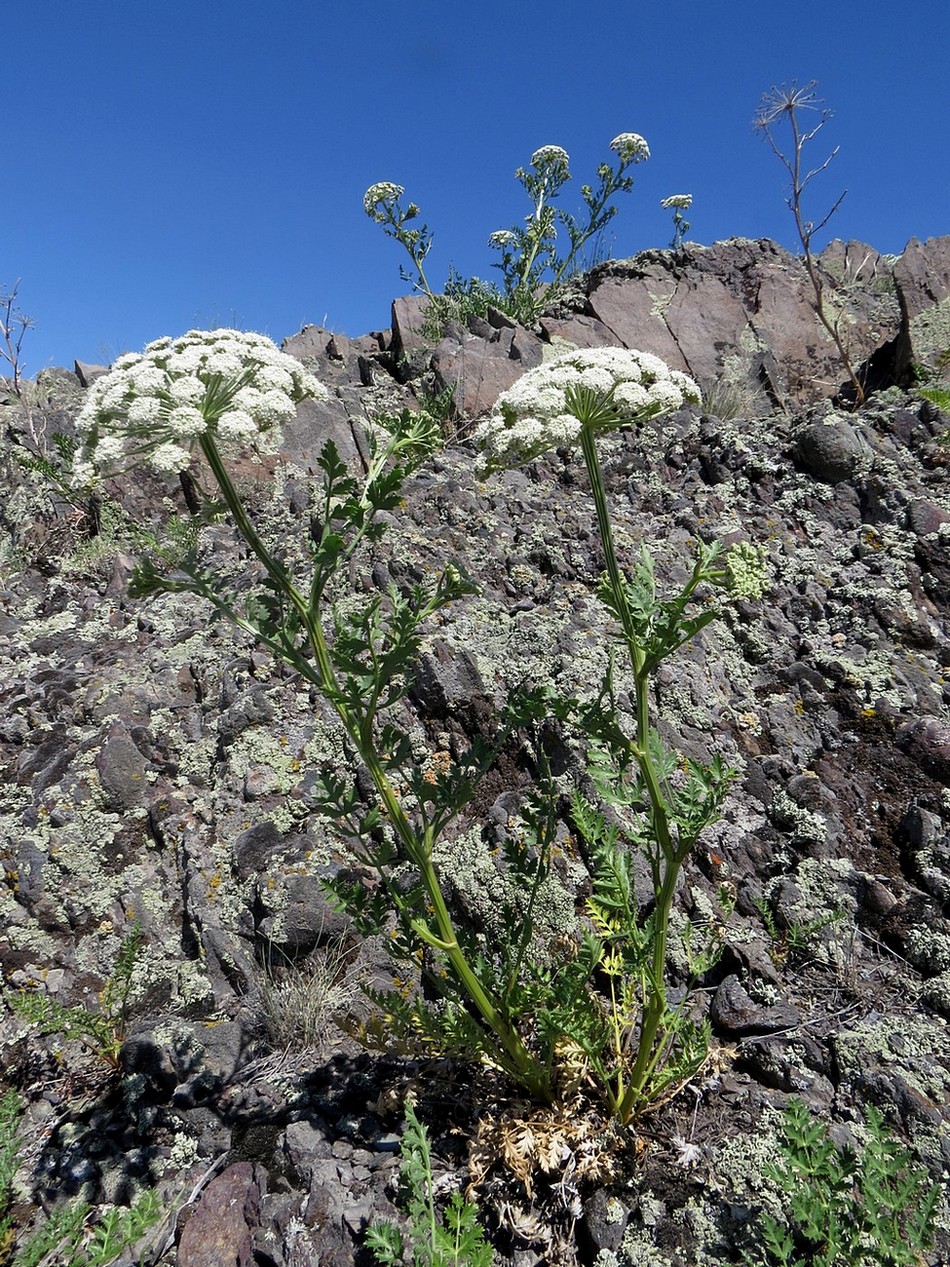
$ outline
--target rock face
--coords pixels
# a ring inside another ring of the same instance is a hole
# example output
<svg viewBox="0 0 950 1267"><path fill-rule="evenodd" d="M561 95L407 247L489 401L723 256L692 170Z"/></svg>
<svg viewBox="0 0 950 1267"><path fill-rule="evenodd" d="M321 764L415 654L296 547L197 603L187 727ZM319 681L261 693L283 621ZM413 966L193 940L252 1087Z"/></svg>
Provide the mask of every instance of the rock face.
<svg viewBox="0 0 950 1267"><path fill-rule="evenodd" d="M498 313L471 320L465 329L450 329L435 350L423 338L425 300L417 295L394 301L391 331L372 337L396 373L431 371L438 389L456 384L458 411L467 418L488 409L496 397L561 340L578 347L623 346L650 352L695 378L711 398L754 416L804 406L851 389L834 342L816 317L814 291L801 260L770 241L739 239L704 247L688 243L681 252L648 251L627 260L611 261L578 278L574 293L529 332ZM933 366L950 344L950 237L910 242L901 258L887 257L861 242L832 242L817 260L826 314L838 327L853 367L870 391L911 384L913 365ZM312 328L285 344L295 355L315 354L318 333ZM354 342L366 383L366 339ZM320 352L336 339L328 334Z"/></svg>
<svg viewBox="0 0 950 1267"><path fill-rule="evenodd" d="M707 389L716 383L730 384L760 399L760 407L803 405L833 394L846 378L834 344L814 313L814 292L800 260L768 241L740 241L692 249L682 255L656 251L596 268L588 280L586 311L605 328L597 336L658 354L672 366L690 374ZM842 327L855 369L901 333L901 315L895 279L882 256L859 243L838 243L825 250L818 263L826 285L825 302L832 316L843 313ZM584 338L586 328L569 321L556 332L578 343Z"/></svg>
<svg viewBox="0 0 950 1267"><path fill-rule="evenodd" d="M654 1118L644 1156L614 1188L570 1195L570 1164L528 1194L497 1173L482 1188L501 1256L521 1264L549 1262L562 1240L587 1255L655 1253L702 1267L740 1261L746 1214L761 1181L735 1162L769 1146L770 1109L796 1093L827 1119L857 1120L864 1102L881 1105L937 1181L950 1162L950 639L950 418L896 386L851 413L828 403L843 379L810 312L799 264L772 244L739 242L603 265L532 332L494 314L429 346L418 337L419 304L397 300L391 329L353 340L310 326L285 344L332 388L330 405L302 407L277 465L241 468L241 480L266 538L305 558L318 453L329 437L358 474L368 455L360 420L459 382L449 444L409 485L388 536L353 560L354 590L408 586L446 559L461 561L479 586L430 631L402 719L434 758L463 750L520 682L548 683L563 695L589 699L601 680L612 626L595 593L601 561L583 463L567 450L481 483L465 436L473 414L565 339L582 347L621 342L651 350L694 375L742 387L748 412L689 409L603 441L608 498L626 561L649 544L663 587L683 578L696 540L750 541L766 548L773 586L762 602L738 604L658 676L661 725L688 756L722 755L738 772L722 816L684 871L678 930L707 922L724 883L736 897L720 960L693 995L714 1026L718 1066ZM0 965L6 990L0 1040L5 1079L27 1096L30 1138L44 1136L42 1160L25 1180L39 1197L82 1189L93 1201L125 1203L137 1187L153 1185L179 1214L162 1263L353 1264L370 1221L392 1217L403 1091L411 1084L433 1136L440 1195L465 1183L464 1139L503 1110L498 1085L448 1067L371 1057L304 1024L320 1008L363 1016L356 980L382 981L386 959L327 904L320 881L347 868L364 883L338 826L314 809L315 770L353 775L335 715L249 638L185 595L129 600L125 582L145 539L129 523L160 531L171 509L188 514L182 489L146 479L110 483L95 540L55 487L13 464L3 474L0 616ZM950 238L912 246L897 265L850 243L822 257L839 301L847 288L854 337L894 376L926 333L936 349ZM44 1039L8 1009L9 991L35 989L67 1007L94 1006L132 921L146 933L122 1055L124 1081L100 1095L78 1043ZM501 860L492 842L530 784L530 756L507 752L445 866L460 912L482 912ZM202 528L202 552L238 590L256 580L227 522ZM67 432L83 392L73 375L47 377L42 417ZM565 860L565 910L584 909L585 862ZM585 754L563 733L558 751L566 780L583 778ZM0 411L10 445L25 448L23 415L13 403ZM87 1095L64 1103L63 1061ZM685 966L673 956L674 988L686 988Z"/></svg>

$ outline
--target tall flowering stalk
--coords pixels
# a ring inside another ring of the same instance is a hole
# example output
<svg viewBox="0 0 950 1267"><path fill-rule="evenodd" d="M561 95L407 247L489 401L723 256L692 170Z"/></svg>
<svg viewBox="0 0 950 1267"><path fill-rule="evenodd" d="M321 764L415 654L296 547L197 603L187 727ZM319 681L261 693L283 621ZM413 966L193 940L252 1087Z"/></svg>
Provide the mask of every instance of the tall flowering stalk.
<svg viewBox="0 0 950 1267"><path fill-rule="evenodd" d="M616 194L633 190L633 180L627 169L650 158L648 143L636 133L621 133L611 141L610 148L618 158L616 169L609 162L598 165L598 186L582 185L581 194L587 210L586 223L554 205L564 185L571 179L569 154L558 145L546 145L532 153L530 169L518 168L515 175L532 202L532 209L521 226L492 233L488 244L502 253L497 265L503 275L505 292L518 311L519 319L532 321L544 302L552 302L587 242L600 234L618 210L609 203ZM566 229L571 248L561 257L557 252L558 227Z"/></svg>
<svg viewBox="0 0 950 1267"><path fill-rule="evenodd" d="M379 181L370 186L364 194L363 203L364 212L376 223L382 227L385 234L402 244L409 255L417 275L417 279L400 267L400 275L403 280L409 281L428 298L430 302L435 302L436 298L425 275L424 262L432 246L432 235L427 225L423 224L406 227L420 215L420 208L411 201L405 209L399 203L405 191L403 186L387 181Z"/></svg>
<svg viewBox="0 0 950 1267"><path fill-rule="evenodd" d="M677 252L681 250L685 236L691 226L682 213L692 206L692 194L676 194L661 200L661 208L673 211L674 236L671 242L671 250Z"/></svg>
<svg viewBox="0 0 950 1267"><path fill-rule="evenodd" d="M522 224L490 233L487 244L501 255L494 267L502 271L502 289L473 277L466 283L453 272L442 297L434 294L424 272L424 262L433 244L429 226L413 224L421 211L414 202L403 208L404 187L390 182L377 182L366 191L363 201L364 211L407 251L417 276L400 269L401 276L427 297L437 316L446 321L463 308L482 309L490 303L525 324L533 324L545 304L552 302L572 270L577 268L582 248L603 231L618 210L610 201L618 194L634 188L629 168L650 158L649 146L641 135L625 131L609 143L617 164L603 163L597 167L598 185L583 184L580 192L586 208L586 220L579 220L555 203L565 185L571 178L569 154L559 145L545 145L533 152L528 169L519 167L514 174L528 196L532 207ZM558 254L558 229L566 230L570 246L564 254Z"/></svg>
<svg viewBox="0 0 950 1267"><path fill-rule="evenodd" d="M397 509L403 480L439 445L438 421L424 413L377 419L381 429L369 434L370 467L361 483L350 474L330 440L319 459L324 485L319 534L311 549L312 572L305 584L268 550L230 477L225 456L249 448L273 453L280 445L280 427L304 396L327 399L326 388L264 337L232 331L192 332L178 340L162 339L150 344L142 355L126 355L91 390L77 421L86 444L74 478L80 483L143 463L162 474L178 473L200 455L208 466L235 526L266 573L263 597L242 601L199 564L197 542L173 561L172 572L148 560L137 568L131 587L134 596L183 591L201 596L319 689L342 723L358 761L370 774L379 801L364 811L354 790L327 776L318 802L350 837L355 855L378 873L389 908L359 886L340 880L336 894L364 931L382 932L388 912L397 916L391 949L414 960L425 947L446 964L432 982L455 1008L442 1028L447 1045L480 1042L496 1064L541 1099L551 1097L549 1072L528 1049L490 978L480 975L471 950L462 948L433 858L438 837L470 800L488 754L474 745L468 762L440 782L409 768L410 738L383 718L407 691L406 674L418 651L422 625L441 608L472 589L470 583L450 564L429 587L416 586L408 596L394 590L343 616L325 598L332 577L346 567L363 541L378 540L383 530L377 516ZM395 841L374 841L373 835L382 819L388 823ZM397 872L408 861L416 870L418 881L410 885ZM403 774L412 786L409 809L397 786Z"/></svg>
<svg viewBox="0 0 950 1267"><path fill-rule="evenodd" d="M696 1070L705 1056L707 1037L667 1003L666 965L670 918L681 868L701 833L717 819L731 774L717 757L705 765L667 750L651 720L651 680L659 665L720 614L708 603L696 614L689 614L690 603L716 587L749 596L761 594L764 584L762 558L752 546L737 547L725 558L718 544L700 546L690 577L675 598L659 599L654 582L653 561L645 546L634 574L626 575L619 566L597 446L598 436L655 416L700 396L696 383L649 354L610 348L565 354L526 374L499 402L479 432L485 473L523 463L552 447L580 445L587 469L606 568L597 593L617 622L617 641L626 653L634 684L635 733L626 733L619 714L614 657L610 659L598 699L581 716L590 744L590 771L600 796L622 820L623 833L580 794L574 798L574 817L579 834L588 841L594 861L594 894L587 907L598 937L595 961L610 983L608 1017L603 1030L579 1026L571 1033L599 1078L613 1113L623 1122ZM630 849L638 849L646 857L653 883L652 912L643 921L632 883Z"/></svg>
<svg viewBox="0 0 950 1267"><path fill-rule="evenodd" d="M865 387L860 370L855 369L842 327L843 312L835 315L826 302L824 281L812 245L815 234L825 227L840 207L847 191L842 192L822 219L817 223L807 218L804 209L805 193L811 182L826 170L838 152L837 145L820 165L809 169L804 160L805 147L815 138L832 116L815 92L816 80L799 89L798 85L774 87L763 96L753 122L787 172L789 179L788 207L792 213L803 254L804 267L813 291L816 316L834 343L853 392L855 409L860 409L865 399ZM775 132L787 123L792 152L782 150ZM815 126L808 127L806 121L810 115Z"/></svg>

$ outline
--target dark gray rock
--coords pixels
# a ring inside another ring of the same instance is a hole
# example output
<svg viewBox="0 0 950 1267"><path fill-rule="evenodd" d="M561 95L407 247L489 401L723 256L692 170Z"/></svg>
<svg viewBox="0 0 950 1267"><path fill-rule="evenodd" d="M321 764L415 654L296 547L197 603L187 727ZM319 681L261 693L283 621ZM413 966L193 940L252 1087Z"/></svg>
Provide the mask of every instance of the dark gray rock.
<svg viewBox="0 0 950 1267"><path fill-rule="evenodd" d="M340 410L333 404L306 399L298 405L296 418L284 428L284 455L312 474L318 470L317 462L324 445L330 438L335 443L343 461L349 463L361 463L360 448L348 419L341 417Z"/></svg>
<svg viewBox="0 0 950 1267"><path fill-rule="evenodd" d="M914 318L933 306L950 297L950 235L938 238L931 238L923 242L916 238L911 238L894 267L894 275L905 311L909 318Z"/></svg>
<svg viewBox="0 0 950 1267"><path fill-rule="evenodd" d="M943 525L950 523L950 510L925 499L919 499L912 502L907 509L907 515L908 525L915 534L921 537L933 536L939 533Z"/></svg>
<svg viewBox="0 0 950 1267"><path fill-rule="evenodd" d="M74 364L74 372L82 387L86 388L109 371L110 367L96 364L89 364L76 360Z"/></svg>
<svg viewBox="0 0 950 1267"><path fill-rule="evenodd" d="M622 1243L630 1216L630 1211L617 1196L601 1188L595 1191L584 1204L584 1225L585 1239L589 1241L594 1256L604 1251L617 1251Z"/></svg>
<svg viewBox="0 0 950 1267"><path fill-rule="evenodd" d="M318 945L337 940L346 935L351 929L350 919L336 909L323 890L318 876L304 875L290 875L287 879L279 916L267 916L259 923L259 933L285 954L294 958L309 953Z"/></svg>
<svg viewBox="0 0 950 1267"><path fill-rule="evenodd" d="M714 1026L725 1034L740 1036L771 1033L793 1027L801 1022L801 1014L796 1007L788 1005L764 1006L754 1001L734 975L730 975L720 985L716 991L710 1010L710 1017Z"/></svg>
<svg viewBox="0 0 950 1267"><path fill-rule="evenodd" d="M473 655L467 650L454 648L439 640L420 660L411 689L413 697L427 714L433 717L445 717L463 703L486 698L487 692Z"/></svg>
<svg viewBox="0 0 950 1267"><path fill-rule="evenodd" d="M901 749L926 771L930 776L944 784L950 784L950 723L935 717L925 717L906 724L897 731L897 742Z"/></svg>
<svg viewBox="0 0 950 1267"><path fill-rule="evenodd" d="M803 430L798 437L795 448L795 456L801 467L822 482L835 485L852 478L866 456L866 449L852 426L840 418L830 422L815 423Z"/></svg>
<svg viewBox="0 0 950 1267"><path fill-rule="evenodd" d="M113 810L124 811L144 804L151 794L147 778L149 763L123 726L114 726L101 750L96 763L108 807Z"/></svg>
<svg viewBox="0 0 950 1267"><path fill-rule="evenodd" d="M394 300L392 306L392 342L391 351L396 360L407 360L417 353L427 350L428 344L422 332L425 319L424 312L429 302L425 296L411 295Z"/></svg>
<svg viewBox="0 0 950 1267"><path fill-rule="evenodd" d="M541 364L543 344L539 337L499 313L490 312L487 319L471 318L468 329L447 334L432 354L431 363L440 390L455 386L455 407L466 416L474 416L489 409L501 393L513 385L525 371Z"/></svg>
<svg viewBox="0 0 950 1267"><path fill-rule="evenodd" d="M830 395L848 377L833 342L815 317L815 295L801 261L770 242L739 239L706 247L690 245L681 253L647 251L627 261L610 262L592 270L587 283L588 314L625 346L652 352L707 386L728 371L729 381L753 395L764 390L778 403L802 403ZM851 321L852 358L856 366L901 334L901 315L889 266L882 256L859 243L831 243L819 263L828 302L838 286L844 291ZM600 335L596 326L588 332L580 322L557 332L588 347L587 337ZM883 381L896 370L890 354Z"/></svg>
<svg viewBox="0 0 950 1267"><path fill-rule="evenodd" d="M283 850L284 841L280 832L272 821L268 820L244 831L234 842L234 862L238 875L242 878L263 873L269 866L274 856Z"/></svg>

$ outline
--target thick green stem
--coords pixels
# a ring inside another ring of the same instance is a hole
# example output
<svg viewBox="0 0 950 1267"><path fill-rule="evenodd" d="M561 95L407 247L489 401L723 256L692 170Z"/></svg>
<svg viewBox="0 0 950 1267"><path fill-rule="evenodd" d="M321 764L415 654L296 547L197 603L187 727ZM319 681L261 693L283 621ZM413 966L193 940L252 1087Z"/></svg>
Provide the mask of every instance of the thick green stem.
<svg viewBox="0 0 950 1267"><path fill-rule="evenodd" d="M525 258L521 276L519 280L519 286L526 285L531 273L532 268L540 246L541 238L541 218L545 194L547 187L547 182L545 182L536 203L533 220L535 228L531 253Z"/></svg>
<svg viewBox="0 0 950 1267"><path fill-rule="evenodd" d="M629 650L635 675L639 675L643 662L643 654L629 607L624 579L618 566L602 473L596 448L593 427L582 422L581 431L581 446L591 484L600 537L611 588L620 617L625 640Z"/></svg>
<svg viewBox="0 0 950 1267"><path fill-rule="evenodd" d="M592 488L607 573L616 610L619 615L635 679L637 742L630 747L636 759L649 797L651 824L664 865L663 877L655 897L651 961L646 980L644 1001L636 1057L624 1091L622 1072L618 1074L616 1114L622 1122L627 1120L642 1096L645 1083L653 1067L652 1057L661 1023L667 1010L666 991L666 955L670 915L682 859L673 839L666 800L651 753L649 714L649 677L645 654L628 603L625 582L617 561L601 470L591 425L581 425L581 444Z"/></svg>
<svg viewBox="0 0 950 1267"><path fill-rule="evenodd" d="M428 831L421 842L399 801L373 748L354 739L382 799L388 816L414 864L418 867L431 907L437 930L437 937L428 931L417 930L424 939L445 954L458 981L485 1021L501 1042L506 1055L505 1068L536 1093L547 1099L550 1092L539 1066L528 1051L514 1027L508 1022L480 982L460 946L431 856L433 841Z"/></svg>
<svg viewBox="0 0 950 1267"><path fill-rule="evenodd" d="M653 1067L653 1055L659 1029L667 1010L666 983L666 952L670 914L681 864L668 861L660 890L656 896L651 963L647 988L648 994L642 1015L636 1058L629 1076L627 1091L618 1106L617 1115L623 1123L628 1119L642 1097L645 1084Z"/></svg>

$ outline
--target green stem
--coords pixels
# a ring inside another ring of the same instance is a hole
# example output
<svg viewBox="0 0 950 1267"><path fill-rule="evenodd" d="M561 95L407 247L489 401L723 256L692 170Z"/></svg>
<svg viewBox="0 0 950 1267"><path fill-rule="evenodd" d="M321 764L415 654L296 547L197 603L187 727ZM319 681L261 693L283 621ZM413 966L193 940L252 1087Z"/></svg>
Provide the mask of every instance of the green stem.
<svg viewBox="0 0 950 1267"><path fill-rule="evenodd" d="M619 1104L617 1115L622 1123L628 1119L640 1100L651 1068L651 1059L660 1025L667 1010L665 974L669 919L680 868L679 864L669 862L655 904L652 956L647 988L648 996L642 1016L636 1058L629 1077L627 1092Z"/></svg>
<svg viewBox="0 0 950 1267"><path fill-rule="evenodd" d="M541 216L544 203L544 197L547 187L546 181L537 200L533 219L535 227L532 248L529 256L525 259L521 277L518 283L519 287L526 285L539 249L541 240L540 230L541 226Z"/></svg>
<svg viewBox="0 0 950 1267"><path fill-rule="evenodd" d="M371 724L362 725L343 700L319 617L293 584L286 571L275 562L260 539L235 490L212 436L206 432L199 443L240 532L271 578L289 598L303 621L315 659L323 693L332 705L371 776L389 818L411 862L418 868L434 913L438 935L427 938L446 955L459 983L505 1050L504 1068L540 1098L550 1098L550 1087L537 1061L531 1056L514 1027L505 1019L475 974L458 941L431 856L434 840L430 827L420 839L403 808L372 743ZM307 662L293 657L296 665Z"/></svg>
<svg viewBox="0 0 950 1267"><path fill-rule="evenodd" d="M212 434L206 430L199 439L199 444L239 531L271 578L288 596L299 613L304 614L308 606L306 601L293 584L285 570L273 560L256 531L237 494Z"/></svg>
<svg viewBox="0 0 950 1267"><path fill-rule="evenodd" d="M581 446L591 485L601 542L611 589L620 617L625 641L629 650L635 675L639 677L644 657L627 599L626 586L617 561L602 472L595 444L593 427L582 420L581 433Z"/></svg>
<svg viewBox="0 0 950 1267"><path fill-rule="evenodd" d="M616 609L619 615L635 678L637 742L630 747L636 759L649 797L651 826L665 864L663 878L655 898L652 952L635 1061L624 1093L618 1097L617 1115L622 1122L628 1119L642 1095L645 1082L651 1070L651 1057L662 1020L667 1010L665 974L669 919L682 859L673 839L666 801L650 748L649 701L649 674L645 662L646 658L630 611L624 580L617 561L602 474L591 425L582 422L581 444L591 484L608 577Z"/></svg>

